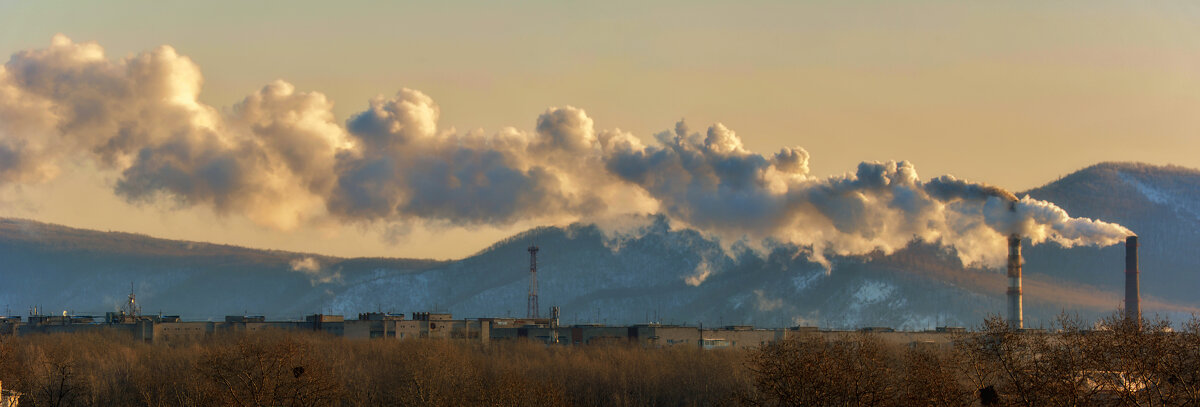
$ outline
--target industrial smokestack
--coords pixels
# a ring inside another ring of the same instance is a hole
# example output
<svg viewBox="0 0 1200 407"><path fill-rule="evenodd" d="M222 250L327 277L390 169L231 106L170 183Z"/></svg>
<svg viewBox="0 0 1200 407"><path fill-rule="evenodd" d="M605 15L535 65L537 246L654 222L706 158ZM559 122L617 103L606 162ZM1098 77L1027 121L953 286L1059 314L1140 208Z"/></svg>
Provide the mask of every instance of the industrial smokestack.
<svg viewBox="0 0 1200 407"><path fill-rule="evenodd" d="M1138 236L1129 236L1126 240L1126 266L1125 270L1126 278L1126 289L1125 304L1126 318L1137 321L1140 325L1141 320L1140 307L1140 297L1138 255Z"/></svg>
<svg viewBox="0 0 1200 407"><path fill-rule="evenodd" d="M1023 312L1021 278L1022 270L1021 243L1021 236L1014 234L1008 238L1009 253L1007 270L1010 284L1007 292L1008 300L1008 324L1013 329L1023 329Z"/></svg>
<svg viewBox="0 0 1200 407"><path fill-rule="evenodd" d="M536 245L532 245L527 249L530 254L530 279L527 306L527 318L532 319L540 318L539 313L538 297L537 274L537 262L536 257L539 249Z"/></svg>

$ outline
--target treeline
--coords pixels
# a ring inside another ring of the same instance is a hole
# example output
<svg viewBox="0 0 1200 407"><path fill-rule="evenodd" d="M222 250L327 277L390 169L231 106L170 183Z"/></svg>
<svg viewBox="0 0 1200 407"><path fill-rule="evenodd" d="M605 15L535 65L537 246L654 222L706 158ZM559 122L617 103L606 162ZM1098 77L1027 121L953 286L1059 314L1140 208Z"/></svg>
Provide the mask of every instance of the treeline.
<svg viewBox="0 0 1200 407"><path fill-rule="evenodd" d="M749 363L757 392L753 404L790 406L797 405L944 406L952 405L1057 406L1200 406L1200 322L1194 317L1176 331L1166 320L1154 319L1140 325L1117 315L1089 324L1067 316L1060 316L1053 331L1014 331L999 317L988 318L976 332L962 334L949 346L888 346L877 336L858 334L841 341L826 341L814 336L779 342L752 353Z"/></svg>
<svg viewBox="0 0 1200 407"><path fill-rule="evenodd" d="M1114 316L1089 325L1068 317L1060 318L1054 332L1012 331L998 318L987 319L977 331L957 336L952 345L888 343L878 334L852 333L833 341L817 335L801 336L750 351L677 348L657 349L631 345L560 347L522 341L485 344L439 340L358 341L317 334L274 332L209 338L195 343L168 346L131 342L128 337L93 334L64 334L0 339L0 379L5 389L22 392L21 406L304 406L457 405L531 406L754 405L779 406L806 405L944 406L961 405L1146 405L1151 406L1200 405L1200 321L1194 318L1173 331L1165 320L1151 320L1140 326Z"/></svg>
<svg viewBox="0 0 1200 407"><path fill-rule="evenodd" d="M349 340L318 334L267 332L247 335L216 337L179 347L130 342L129 337L91 334L66 334L8 338L0 342L0 379L5 389L22 392L21 406L389 406L393 405L434 406L491 405L498 406L621 405L731 405L752 384L743 365L745 352L686 349L650 349L625 345L568 347L552 347L527 341L484 344L438 340Z"/></svg>

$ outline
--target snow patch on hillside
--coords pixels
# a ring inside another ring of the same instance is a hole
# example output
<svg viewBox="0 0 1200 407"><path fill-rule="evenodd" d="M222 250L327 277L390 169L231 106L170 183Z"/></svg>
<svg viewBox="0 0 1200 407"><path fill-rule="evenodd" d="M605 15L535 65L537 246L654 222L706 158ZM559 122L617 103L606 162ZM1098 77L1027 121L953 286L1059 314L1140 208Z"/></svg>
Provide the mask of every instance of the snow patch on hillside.
<svg viewBox="0 0 1200 407"><path fill-rule="evenodd" d="M859 308L875 304L884 301L894 293L897 289L892 285L885 282L873 280L867 280L862 283L853 295L853 300L852 307Z"/></svg>
<svg viewBox="0 0 1200 407"><path fill-rule="evenodd" d="M822 271L812 272L806 274L801 274L791 279L796 292L799 293L803 292L811 286L815 282L828 275Z"/></svg>
<svg viewBox="0 0 1200 407"><path fill-rule="evenodd" d="M1189 215L1195 219L1200 220L1200 208L1186 198L1179 197L1172 193L1149 185L1140 181L1131 175L1121 172L1117 173L1121 179L1132 186L1136 189L1151 202L1173 208L1177 212L1185 215Z"/></svg>
<svg viewBox="0 0 1200 407"><path fill-rule="evenodd" d="M1127 183L1133 186L1150 201L1159 204L1167 204L1170 200L1167 193L1156 188L1154 188L1139 181L1135 178L1123 172L1119 172L1119 177Z"/></svg>

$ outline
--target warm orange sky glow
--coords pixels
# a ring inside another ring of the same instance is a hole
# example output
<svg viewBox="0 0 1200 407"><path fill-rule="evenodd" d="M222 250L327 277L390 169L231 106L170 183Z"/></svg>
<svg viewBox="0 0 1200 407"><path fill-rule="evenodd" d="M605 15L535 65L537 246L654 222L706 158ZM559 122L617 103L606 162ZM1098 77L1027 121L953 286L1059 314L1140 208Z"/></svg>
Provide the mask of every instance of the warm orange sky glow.
<svg viewBox="0 0 1200 407"><path fill-rule="evenodd" d="M58 32L78 43L96 42L110 62L167 45L196 64L204 82L197 100L222 114L278 78L294 85L296 92L320 92L331 102L332 124L343 125L379 94L389 99L404 87L421 91L440 106L439 130L493 135L508 126L533 133L547 107L574 106L584 110L597 131L619 129L648 144L683 118L699 133L718 121L737 133L746 150L766 155L794 145L807 150L809 175L819 177L852 173L861 161L908 160L925 180L945 174L1019 190L1037 186L1084 166L1105 160L1200 166L1200 7L1191 2L1081 2L972 4L953 2L815 2L592 4L462 2L413 5L243 3L168 5L153 2L89 3L0 2L0 54L46 48ZM464 256L510 234L554 219L516 218L462 225L439 222L342 223L317 221L284 230L263 226L262 214L225 213L163 200L137 204L113 193L121 174L74 157L45 183L0 184L0 216L22 217L80 227L129 231L163 237L332 254L447 258Z"/></svg>

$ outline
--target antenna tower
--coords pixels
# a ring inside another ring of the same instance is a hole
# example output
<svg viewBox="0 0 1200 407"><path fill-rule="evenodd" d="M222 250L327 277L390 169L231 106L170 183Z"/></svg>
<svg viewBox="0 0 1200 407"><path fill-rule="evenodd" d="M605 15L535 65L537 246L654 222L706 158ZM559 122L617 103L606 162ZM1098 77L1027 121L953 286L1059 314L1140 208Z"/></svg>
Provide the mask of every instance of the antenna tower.
<svg viewBox="0 0 1200 407"><path fill-rule="evenodd" d="M537 253L539 249L536 245L531 244L531 246L527 249L530 254L530 282L528 296L528 302L527 319L539 318L538 294L537 281Z"/></svg>
<svg viewBox="0 0 1200 407"><path fill-rule="evenodd" d="M136 303L136 296L134 290L134 286L131 281L131 288L126 306L126 314L132 318L136 318L140 313L140 307Z"/></svg>

